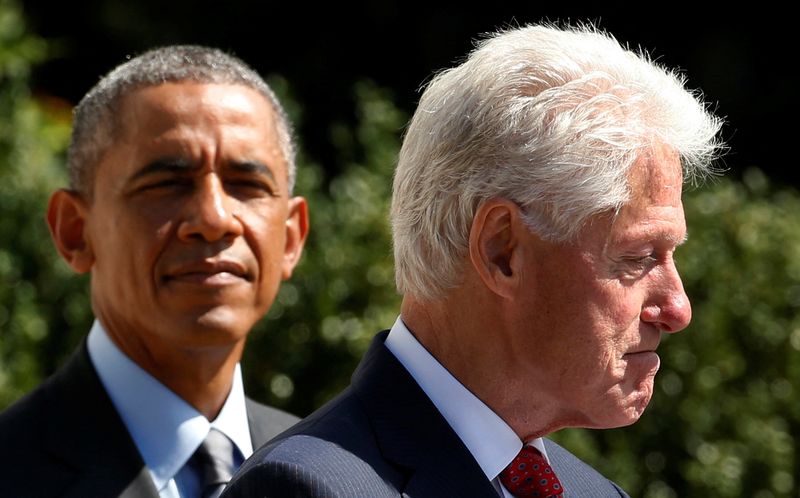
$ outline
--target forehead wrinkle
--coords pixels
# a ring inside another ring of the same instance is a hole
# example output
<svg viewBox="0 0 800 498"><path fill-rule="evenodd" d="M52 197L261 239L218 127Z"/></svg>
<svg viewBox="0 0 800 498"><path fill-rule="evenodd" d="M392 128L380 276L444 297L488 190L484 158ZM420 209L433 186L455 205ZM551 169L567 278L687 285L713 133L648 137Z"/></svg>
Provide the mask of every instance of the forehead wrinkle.
<svg viewBox="0 0 800 498"><path fill-rule="evenodd" d="M115 116L118 145L149 150L148 155L154 159L141 170L134 173L134 178L162 172L185 173L204 164L211 165L221 173L226 170L231 173L258 174L277 183L289 166L277 141L274 109L262 95L244 91L228 92L224 86L210 85L166 84L138 88L121 98L119 111ZM164 92L186 89L165 99Z"/></svg>
<svg viewBox="0 0 800 498"><path fill-rule="evenodd" d="M686 242L688 235L685 224L682 219L680 223L676 224L672 221L659 219L661 220L645 221L641 223L637 223L618 233L617 239L636 240L651 242L656 244L664 242L673 247L678 247Z"/></svg>
<svg viewBox="0 0 800 498"><path fill-rule="evenodd" d="M628 172L629 204L639 201L648 201L656 203L665 198L674 195L681 196L683 185L683 170L678 153L665 145L656 145L644 151L631 167Z"/></svg>

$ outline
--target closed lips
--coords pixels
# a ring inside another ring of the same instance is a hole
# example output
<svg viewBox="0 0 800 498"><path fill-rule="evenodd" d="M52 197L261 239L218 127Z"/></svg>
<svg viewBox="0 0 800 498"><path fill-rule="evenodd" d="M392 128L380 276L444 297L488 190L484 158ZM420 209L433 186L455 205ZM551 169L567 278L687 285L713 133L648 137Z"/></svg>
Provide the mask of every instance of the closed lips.
<svg viewBox="0 0 800 498"><path fill-rule="evenodd" d="M251 276L245 267L237 261L225 260L220 261L204 261L190 264L178 267L167 272L163 280L167 281L176 279L195 278L203 278L225 273L235 277L247 280L252 280Z"/></svg>

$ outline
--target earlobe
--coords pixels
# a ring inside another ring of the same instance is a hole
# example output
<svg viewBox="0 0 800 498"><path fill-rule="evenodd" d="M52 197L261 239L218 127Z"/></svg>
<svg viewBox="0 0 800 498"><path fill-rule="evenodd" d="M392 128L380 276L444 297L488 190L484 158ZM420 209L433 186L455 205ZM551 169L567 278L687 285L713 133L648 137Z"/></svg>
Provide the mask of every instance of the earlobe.
<svg viewBox="0 0 800 498"><path fill-rule="evenodd" d="M475 214L470 232L469 245L469 255L473 267L485 285L494 293L504 297L511 297L520 273L516 267L515 253L518 249L517 225L520 221L519 216L519 207L514 203L505 199L492 199L481 204Z"/></svg>
<svg viewBox="0 0 800 498"><path fill-rule="evenodd" d="M293 271L300 259L302 252L309 230L309 221L307 203L306 199L302 197L294 197L289 200L289 214L286 221L286 235L282 273L283 281L291 277Z"/></svg>
<svg viewBox="0 0 800 498"><path fill-rule="evenodd" d="M88 207L83 198L78 194L68 190L62 189L53 193L50 199L46 217L51 236L60 255L77 273L84 273L90 271L94 262L93 252L86 228Z"/></svg>

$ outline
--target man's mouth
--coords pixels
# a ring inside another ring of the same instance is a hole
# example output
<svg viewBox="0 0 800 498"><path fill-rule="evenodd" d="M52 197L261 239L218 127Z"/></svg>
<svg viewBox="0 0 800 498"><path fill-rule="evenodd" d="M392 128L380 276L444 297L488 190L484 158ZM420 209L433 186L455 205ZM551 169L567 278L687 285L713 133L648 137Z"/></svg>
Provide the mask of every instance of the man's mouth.
<svg viewBox="0 0 800 498"><path fill-rule="evenodd" d="M237 261L231 260L204 260L179 266L167 272L163 279L164 282L176 282L200 284L212 286L223 286L241 282L243 280L251 282L252 278L245 266Z"/></svg>

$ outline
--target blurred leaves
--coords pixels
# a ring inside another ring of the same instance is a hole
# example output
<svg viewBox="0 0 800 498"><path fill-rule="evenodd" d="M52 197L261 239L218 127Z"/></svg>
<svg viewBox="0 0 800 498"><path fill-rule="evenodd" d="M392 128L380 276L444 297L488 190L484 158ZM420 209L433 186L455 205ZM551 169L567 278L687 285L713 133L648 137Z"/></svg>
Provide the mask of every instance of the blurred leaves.
<svg viewBox="0 0 800 498"><path fill-rule="evenodd" d="M800 193L772 185L760 171L752 169L739 182L723 178L706 187L687 192L684 200L690 237L678 253L678 265L693 304L694 320L685 332L664 338L660 351L662 360L653 401L641 420L631 427L603 431L563 430L554 437L628 490L631 496L650 498L716 497L796 498L800 491L800 464L796 443L800 430ZM333 123L328 133L342 171L332 178L326 175L331 169L300 153L297 193L309 199L312 231L300 266L282 287L273 308L251 336L244 362L245 379L250 396L305 415L343 388L374 333L391 326L398 312L399 299L394 290L390 235L387 219L392 174L406 116L393 105L391 94L365 82L354 87L358 125ZM69 107L53 99L30 95L26 81L32 65L47 55L50 46L26 31L18 6L9 0L0 0L0 391L0 407L5 406L40 382L74 349L91 325L86 278L73 275L53 249L43 219L48 193L66 183L63 152L68 137ZM269 80L297 122L304 112L291 96L286 80L276 77Z"/></svg>
<svg viewBox="0 0 800 498"><path fill-rule="evenodd" d="M43 216L50 191L65 184L63 152L68 139L70 126L68 108L54 99L35 98L30 94L27 83L31 66L44 58L48 47L44 41L27 32L19 7L9 0L0 0L0 384L0 405L6 405L37 384L71 348L75 341L65 342L69 323L88 316L85 283L72 275L59 259L50 242Z"/></svg>

